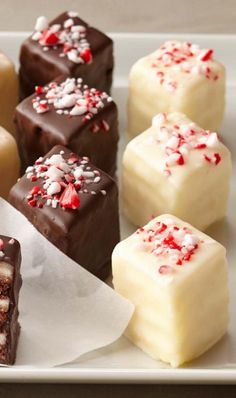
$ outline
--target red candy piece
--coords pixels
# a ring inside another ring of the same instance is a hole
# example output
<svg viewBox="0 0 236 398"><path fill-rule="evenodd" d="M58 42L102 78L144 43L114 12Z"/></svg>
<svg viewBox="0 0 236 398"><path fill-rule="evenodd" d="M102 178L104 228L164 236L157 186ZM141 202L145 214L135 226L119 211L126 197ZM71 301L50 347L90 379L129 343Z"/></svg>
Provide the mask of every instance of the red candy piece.
<svg viewBox="0 0 236 398"><path fill-rule="evenodd" d="M92 60L92 54L90 49L88 48L84 48L86 49L83 49L79 55L83 60L86 63L90 63Z"/></svg>
<svg viewBox="0 0 236 398"><path fill-rule="evenodd" d="M158 272L159 270L159 273L163 275L170 274L172 272L172 268L170 266L166 265L162 265L161 267L160 265Z"/></svg>
<svg viewBox="0 0 236 398"><path fill-rule="evenodd" d="M221 157L219 153L215 153L214 155L215 159L215 163L216 165L220 163L221 159Z"/></svg>
<svg viewBox="0 0 236 398"><path fill-rule="evenodd" d="M44 90L42 86L35 86L35 93L39 95L43 93Z"/></svg>
<svg viewBox="0 0 236 398"><path fill-rule="evenodd" d="M198 149L205 149L206 148L206 144L204 143L200 143L202 144L198 144L193 148Z"/></svg>
<svg viewBox="0 0 236 398"><path fill-rule="evenodd" d="M57 34L49 30L45 30L42 35L40 39L40 44L50 46L57 45L59 42L59 38Z"/></svg>
<svg viewBox="0 0 236 398"><path fill-rule="evenodd" d="M184 162L184 158L182 154L179 154L179 157L177 161L178 165L182 165L186 162Z"/></svg>
<svg viewBox="0 0 236 398"><path fill-rule="evenodd" d="M213 54L213 50L212 49L208 49L210 50L207 50L201 58L202 61L208 61L210 58L211 60L211 58Z"/></svg>
<svg viewBox="0 0 236 398"><path fill-rule="evenodd" d="M64 191L61 196L60 199L59 203L62 208L73 209L78 209L80 205L80 199L78 194L73 184L69 183Z"/></svg>
<svg viewBox="0 0 236 398"><path fill-rule="evenodd" d="M4 243L2 239L0 239L0 250L4 247Z"/></svg>
<svg viewBox="0 0 236 398"><path fill-rule="evenodd" d="M36 187L35 185L29 193L29 195L33 196L37 194L40 190L41 189L40 186L36 185Z"/></svg>

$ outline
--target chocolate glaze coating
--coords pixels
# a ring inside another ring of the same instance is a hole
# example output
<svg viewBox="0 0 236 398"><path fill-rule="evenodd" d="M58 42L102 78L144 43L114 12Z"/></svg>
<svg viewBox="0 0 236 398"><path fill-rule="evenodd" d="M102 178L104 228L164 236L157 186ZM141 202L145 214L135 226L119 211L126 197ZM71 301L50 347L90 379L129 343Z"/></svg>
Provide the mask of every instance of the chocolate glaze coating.
<svg viewBox="0 0 236 398"><path fill-rule="evenodd" d="M84 21L77 17L72 17L76 24L79 24L87 27L87 33L86 37L90 45L93 57L93 61L89 64L77 64L71 61L66 57L60 58L61 48L44 51L41 45L30 37L23 42L20 52L20 68L19 72L21 99L22 99L32 94L36 85L44 85L61 75L73 77L81 77L88 85L109 93L111 88L112 81L113 61L113 43L111 39L103 33L96 29L90 26ZM61 24L68 18L67 11L50 22L50 25L57 24Z"/></svg>
<svg viewBox="0 0 236 398"><path fill-rule="evenodd" d="M28 204L26 198L30 190L36 185L42 186L44 182L41 178L34 183L24 175L11 189L9 199L10 203L26 216L31 223L51 242L67 255L86 269L101 279L105 279L110 274L111 256L113 249L120 239L119 231L118 202L118 192L116 182L109 176L101 171L101 179L99 183L92 183L87 186L88 193L80 193L80 206L77 210L63 209L60 206L55 209L46 205L42 208L32 207ZM63 146L55 146L45 157L44 159L58 153L62 150L65 152L63 156L67 160L72 152ZM89 163L92 171L97 169L93 164ZM98 192L95 196L89 193L94 190ZM101 195L100 190L106 190L106 195Z"/></svg>
<svg viewBox="0 0 236 398"><path fill-rule="evenodd" d="M4 243L4 256L0 258L0 263L5 262L12 265L14 269L13 280L10 286L3 286L1 283L0 286L1 294L10 298L10 303L9 310L6 314L6 318L5 322L0 322L0 333L6 333L6 344L4 347L0 347L0 363L10 365L14 364L16 356L17 347L20 331L20 326L18 322L18 314L19 316L18 307L19 291L22 284L22 279L20 274L21 256L20 245L18 241L14 239L13 245L8 243L11 238L4 236L0 236L0 238Z"/></svg>
<svg viewBox="0 0 236 398"><path fill-rule="evenodd" d="M84 115L80 116L58 115L51 105L48 112L40 114L35 111L32 105L32 100L38 96L35 94L23 100L17 107L15 114L16 134L16 138L21 159L21 174L23 174L27 166L32 165L39 156L44 156L54 145L61 145L69 147L72 151L82 156L88 156L93 164L114 177L116 169L116 160L119 136L118 131L118 123L117 108L114 102L103 103L106 105L95 114L91 120L83 121ZM99 132L95 133L92 130L94 123L100 124L102 120L106 121L110 127L110 131L106 132L101 128ZM57 79L58 83L63 81L64 78ZM43 99L44 95L39 98Z"/></svg>

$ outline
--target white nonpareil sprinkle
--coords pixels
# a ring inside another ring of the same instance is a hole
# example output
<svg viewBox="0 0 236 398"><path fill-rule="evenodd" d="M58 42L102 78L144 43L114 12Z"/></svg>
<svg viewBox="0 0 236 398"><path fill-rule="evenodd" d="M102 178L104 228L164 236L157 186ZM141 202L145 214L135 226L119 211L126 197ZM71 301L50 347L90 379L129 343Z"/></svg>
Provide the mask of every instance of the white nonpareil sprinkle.
<svg viewBox="0 0 236 398"><path fill-rule="evenodd" d="M49 196L54 195L60 192L61 190L61 186L58 182L54 181L56 182L52 182L49 186L47 190L47 193Z"/></svg>
<svg viewBox="0 0 236 398"><path fill-rule="evenodd" d="M47 29L49 24L47 18L44 16L39 16L36 21L35 27L35 31L41 32Z"/></svg>

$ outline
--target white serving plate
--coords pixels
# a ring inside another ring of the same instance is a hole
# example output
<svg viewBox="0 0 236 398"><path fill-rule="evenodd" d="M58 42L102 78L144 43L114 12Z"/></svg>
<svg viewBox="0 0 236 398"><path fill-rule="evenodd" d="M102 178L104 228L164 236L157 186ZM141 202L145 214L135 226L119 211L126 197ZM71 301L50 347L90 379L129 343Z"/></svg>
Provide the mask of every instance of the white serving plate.
<svg viewBox="0 0 236 398"><path fill-rule="evenodd" d="M110 34L115 43L115 57L116 65L113 96L119 107L120 121L120 133L122 137L120 144L120 159L125 143L124 137L126 118L127 81L130 67L137 59L157 48L163 41L171 39L179 39L198 43L203 47L210 47L215 49L216 57L226 65L227 71L227 106L225 120L223 128L225 142L232 152L234 165L234 179L232 179L231 194L228 214L225 221L210 228L207 232L226 246L228 255L230 279L230 290L231 302L230 307L231 321L228 335L206 354L184 367L177 369L171 369L162 363L153 360L136 348L124 338L109 346L86 355L75 362L55 368L10 367L12 368L0 368L0 382L62 382L95 383L200 383L236 383L236 291L235 287L236 277L235 261L236 257L236 214L235 210L236 196L236 126L236 57L234 56L236 47L236 35L208 35L132 34ZM29 33L4 32L0 34L0 48L17 63L18 54L21 42ZM134 231L134 228L121 217L122 238Z"/></svg>

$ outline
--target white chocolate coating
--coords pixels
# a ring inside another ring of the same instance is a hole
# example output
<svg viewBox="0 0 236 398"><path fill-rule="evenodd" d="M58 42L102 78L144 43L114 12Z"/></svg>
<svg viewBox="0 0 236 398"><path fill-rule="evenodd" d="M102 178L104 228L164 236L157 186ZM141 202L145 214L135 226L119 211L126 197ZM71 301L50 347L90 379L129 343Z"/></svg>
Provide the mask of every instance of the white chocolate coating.
<svg viewBox="0 0 236 398"><path fill-rule="evenodd" d="M16 182L19 175L20 163L17 146L15 140L11 134L7 132L4 128L0 127L0 196L7 199L9 192L11 188Z"/></svg>
<svg viewBox="0 0 236 398"><path fill-rule="evenodd" d="M112 259L113 283L116 291L132 302L135 306L135 311L126 331L127 337L135 344L155 359L160 359L176 367L197 357L206 351L212 346L225 334L228 324L228 275L225 248L211 238L173 216L163 215L153 220L142 229L117 245L113 252ZM175 236L173 241L162 243L167 236ZM192 248L192 254L183 261L183 253L189 252ZM173 229L176 225L178 229L177 235L173 235ZM161 231L164 224L166 229L158 235L157 230ZM181 265L176 265L180 256L182 260ZM175 259L173 253L178 252ZM192 247L189 243L194 243Z"/></svg>
<svg viewBox="0 0 236 398"><path fill-rule="evenodd" d="M223 218L226 212L229 190L229 184L231 173L231 158L229 150L219 141L216 134L205 131L193 123L185 115L178 113L160 114L154 118L152 127L129 142L123 155L123 186L122 193L124 214L134 225L141 226L147 223L151 218L164 213L170 213L190 223L199 229L204 230L212 223Z"/></svg>
<svg viewBox="0 0 236 398"><path fill-rule="evenodd" d="M224 66L214 60L211 54L207 60L203 61L205 53L206 55L208 50L199 50L197 45L192 45L191 52L186 48L186 43L174 42L168 42L159 49L153 53L137 61L133 66L130 72L129 83L128 118L128 135L131 138L147 129L150 125L152 117L159 112L182 112L205 129L214 130L218 130L222 122L224 113L225 101L225 70ZM177 55L167 57L166 52ZM177 53L172 50L177 47Z"/></svg>
<svg viewBox="0 0 236 398"><path fill-rule="evenodd" d="M14 128L13 117L15 109L18 102L19 97L18 92L18 77L14 65L10 59L4 54L0 53L0 126L4 127L8 131L14 135L15 127Z"/></svg>

